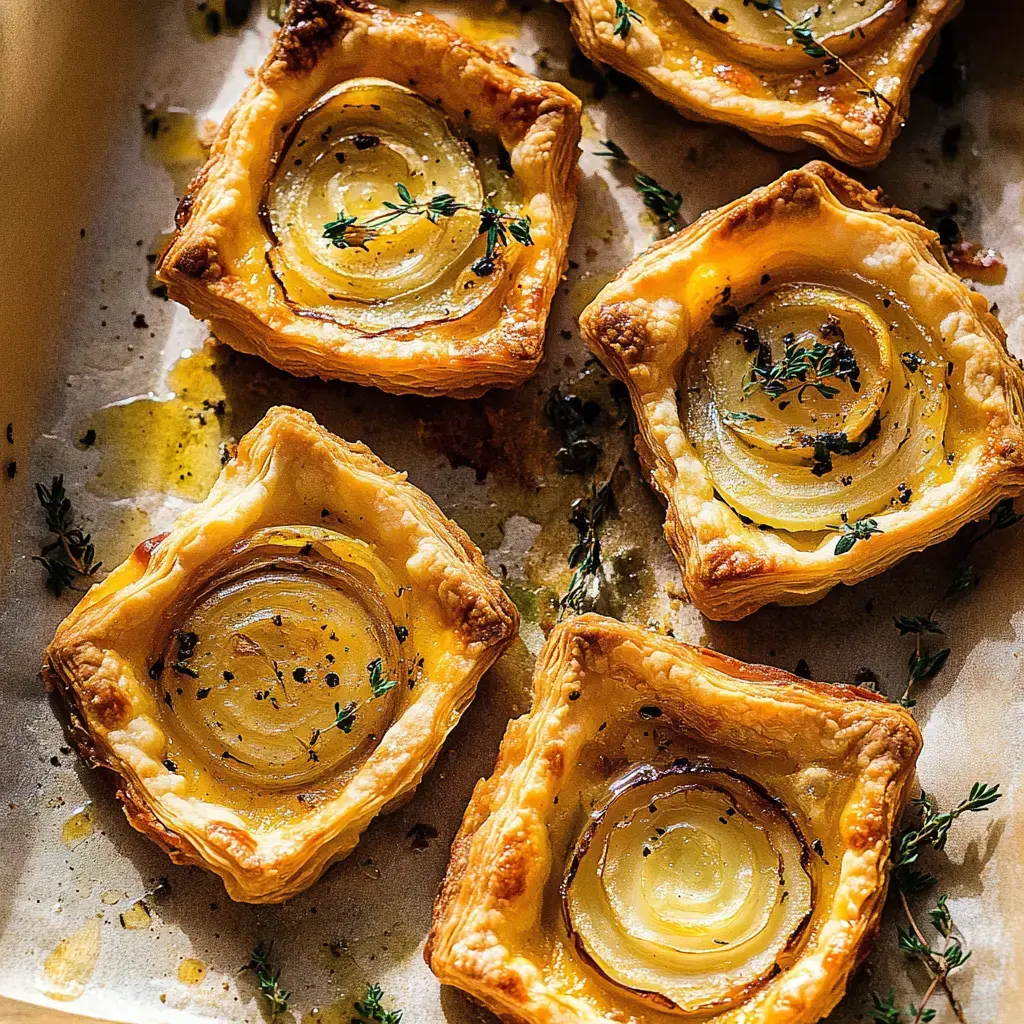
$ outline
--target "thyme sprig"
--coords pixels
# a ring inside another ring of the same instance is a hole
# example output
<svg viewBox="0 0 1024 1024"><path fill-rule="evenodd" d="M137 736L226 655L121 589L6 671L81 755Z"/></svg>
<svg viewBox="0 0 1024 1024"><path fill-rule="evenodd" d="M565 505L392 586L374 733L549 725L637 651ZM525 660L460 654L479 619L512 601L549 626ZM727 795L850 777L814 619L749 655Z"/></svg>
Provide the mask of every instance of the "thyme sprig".
<svg viewBox="0 0 1024 1024"><path fill-rule="evenodd" d="M641 196L645 206L671 234L679 229L678 219L682 201L681 192L674 193L660 185L655 179L645 174L637 174L634 179L634 184Z"/></svg>
<svg viewBox="0 0 1024 1024"><path fill-rule="evenodd" d="M468 211L480 217L478 234L486 235L485 253L470 266L473 273L481 277L489 276L494 270L497 251L508 246L510 236L521 245L530 246L534 244L530 231L531 220L528 216L511 214L488 202L479 208L459 202L451 193L438 193L425 202L415 201L405 184L396 181L395 185L400 202L384 201L383 205L388 212L376 215L362 222L340 209L335 219L324 224L323 237L336 248L358 248L366 250L368 242L378 237L379 229L403 217L425 217L434 225L442 218L451 218L461 211Z"/></svg>
<svg viewBox="0 0 1024 1024"><path fill-rule="evenodd" d="M840 526L829 526L830 529L840 531L841 535L836 544L833 554L837 556L842 555L851 550L858 541L867 540L872 536L883 532L878 526L877 521L873 518L863 518L852 523L848 522L847 513L842 513Z"/></svg>
<svg viewBox="0 0 1024 1024"><path fill-rule="evenodd" d="M633 22L640 23L644 20L640 14L623 0L615 0L615 10L614 15L616 20L613 30L613 36L626 40L630 33Z"/></svg>
<svg viewBox="0 0 1024 1024"><path fill-rule="evenodd" d="M601 545L599 530L606 517L615 505L612 485L614 469L609 479L599 487L592 484L590 497L576 499L571 506L570 520L577 532L577 540L569 555L568 561L569 567L574 569L568 588L559 602L560 619L569 611L579 614L583 611L594 589L601 567Z"/></svg>
<svg viewBox="0 0 1024 1024"><path fill-rule="evenodd" d="M785 395L795 392L798 401L802 403L807 390L814 389L822 398L831 399L840 393L840 389L825 382L831 379L848 383L855 392L860 388L860 370L852 349L841 339L831 343L816 341L811 344L800 343L792 333L783 336L784 352L780 359L772 361L770 347L763 343L759 345L751 365L750 378L742 387L746 395L761 391L773 402Z"/></svg>
<svg viewBox="0 0 1024 1024"><path fill-rule="evenodd" d="M254 948L247 963L241 967L239 974L250 971L255 973L260 991L267 1001L271 1022L287 1011L290 992L279 985L280 969L271 968L269 960L273 944L265 946L261 944Z"/></svg>
<svg viewBox="0 0 1024 1024"><path fill-rule="evenodd" d="M353 1017L352 1024L400 1024L403 1012L402 1010L387 1010L382 1006L383 992L381 986L374 984L367 984L367 990L364 999L354 1003L355 1017Z"/></svg>
<svg viewBox="0 0 1024 1024"><path fill-rule="evenodd" d="M794 21L783 11L782 0L744 0L759 11L773 14L784 23L786 29L809 57L822 60L824 73L829 76L842 68L864 86L856 92L870 99L878 110L883 102L892 112L895 108L892 101L874 88L865 78L840 56L815 37L810 27L812 15L808 15L799 21Z"/></svg>
<svg viewBox="0 0 1024 1024"><path fill-rule="evenodd" d="M312 728L310 738L305 744L309 761L318 762L320 757L315 747L324 733L336 728L347 734L351 733L355 723L359 704L356 700L347 703L335 702L334 709L334 719L326 726ZM377 699L385 695L398 685L396 680L388 678L384 671L383 658L377 658L370 662L367 667L372 699Z"/></svg>
<svg viewBox="0 0 1024 1024"><path fill-rule="evenodd" d="M49 488L39 482L35 486L38 501L44 511L47 530L56 537L54 541L41 547L40 554L32 557L46 569L46 586L58 598L65 589L81 589L74 585L78 580L91 578L103 565L95 560L95 549L90 535L74 524L74 510L64 488L63 475L55 475Z"/></svg>
<svg viewBox="0 0 1024 1024"><path fill-rule="evenodd" d="M640 195L646 208L656 217L658 221L670 234L680 229L679 218L682 202L681 193L668 190L648 174L638 173L634 175L633 184ZM621 162L633 164L623 148L610 139L600 141L605 150L594 151L594 155Z"/></svg>
<svg viewBox="0 0 1024 1024"><path fill-rule="evenodd" d="M963 935L953 920L945 894L940 895L929 913L930 921L940 940L937 944L926 937L910 906L910 898L933 887L938 881L935 875L919 870L918 865L921 854L928 849L943 851L953 825L964 814L985 811L1001 798L999 786L979 782L973 785L968 796L948 811L941 812L934 800L923 791L912 803L919 814L918 824L902 832L890 857L892 872L907 925L897 927L899 949L923 963L930 976L930 983L919 1006L911 1005L908 1012L912 1017L912 1024L924 1024L934 1018L936 1012L927 1007L935 993L941 989L958 1020L964 1023L966 1019L949 979L951 973L964 964L971 956ZM894 994L892 990L884 1002L874 995L869 1018L887 1024L904 1024L902 1013L895 1006Z"/></svg>

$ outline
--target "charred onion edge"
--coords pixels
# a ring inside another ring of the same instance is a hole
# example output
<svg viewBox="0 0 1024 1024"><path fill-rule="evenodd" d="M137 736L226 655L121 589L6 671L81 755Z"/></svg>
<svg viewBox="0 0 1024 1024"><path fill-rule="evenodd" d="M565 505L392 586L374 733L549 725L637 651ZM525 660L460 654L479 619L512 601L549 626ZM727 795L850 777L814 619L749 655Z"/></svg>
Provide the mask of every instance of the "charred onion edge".
<svg viewBox="0 0 1024 1024"><path fill-rule="evenodd" d="M813 915L816 895L814 878L810 869L810 848L799 826L785 804L754 780L734 770L705 763L693 764L683 757L664 770L648 766L629 784L617 790L598 811L592 812L591 820L575 844L573 856L560 884L560 902L563 921L577 954L606 981L662 1009L693 1014L735 1006L747 1000L782 970L777 958L771 969L736 991L734 995L684 1009L661 993L631 988L609 977L593 958L572 923L568 907L568 890L584 857L588 852L596 831L615 802L624 795L642 786L649 785L669 776L725 775L750 788L759 797L778 810L799 842L801 851L800 864L810 882L810 908L797 925L777 956L791 952L802 938ZM727 792L709 784L706 788Z"/></svg>

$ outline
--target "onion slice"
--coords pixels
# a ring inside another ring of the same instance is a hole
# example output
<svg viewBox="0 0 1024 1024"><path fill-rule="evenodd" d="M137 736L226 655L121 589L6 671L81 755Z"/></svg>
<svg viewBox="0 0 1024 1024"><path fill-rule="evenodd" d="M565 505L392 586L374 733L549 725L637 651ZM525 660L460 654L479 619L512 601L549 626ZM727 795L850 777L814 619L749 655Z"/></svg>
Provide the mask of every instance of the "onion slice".
<svg viewBox="0 0 1024 1024"><path fill-rule="evenodd" d="M906 503L914 493L943 481L950 473L944 444L949 401L944 381L947 368L932 337L919 325L904 302L869 282L851 278L839 284L798 281L774 285L743 308L717 314L695 334L683 376L682 404L689 435L721 496L735 511L759 524L796 533L834 529L844 516L853 521Z"/></svg>
<svg viewBox="0 0 1024 1024"><path fill-rule="evenodd" d="M396 639L394 616L381 596L381 568L368 545L332 531L309 527L286 527L259 531L216 562L173 612L174 626L151 674L166 688L162 714L192 763L202 764L218 777L275 789L306 785L330 772L335 774L373 748L392 720L402 688L383 684L405 678L405 668Z"/></svg>
<svg viewBox="0 0 1024 1024"><path fill-rule="evenodd" d="M611 800L595 814L577 844L562 885L563 916L577 949L607 980L662 1009L693 1013L726 1009L746 999L793 958L812 914L814 895L808 846L795 822L780 803L752 780L729 770L684 765L663 772L646 765L634 770L612 787Z"/></svg>
<svg viewBox="0 0 1024 1024"><path fill-rule="evenodd" d="M703 33L750 63L768 68L795 69L813 65L821 60L807 54L801 41L790 32L782 18L742 0L685 0L703 24ZM806 25L816 41L838 56L847 57L868 46L877 35L906 13L907 0L827 0L820 2L805 0L784 0L782 10L796 25Z"/></svg>
<svg viewBox="0 0 1024 1024"><path fill-rule="evenodd" d="M327 92L291 126L267 185L261 210L271 243L267 258L289 304L300 313L352 322L368 330L412 325L459 316L478 305L496 288L500 272L481 277L470 269L484 251L486 241L480 237L480 210L487 201L502 202L508 210L518 208L508 194L493 196L494 184L471 146L453 130L442 110L413 91L386 79L362 78L346 81ZM403 201L399 188L417 205L445 195L462 209L448 216L405 215L389 218ZM337 246L325 234L326 227L341 217L354 218L357 225L376 223L370 235L354 227L351 245Z"/></svg>

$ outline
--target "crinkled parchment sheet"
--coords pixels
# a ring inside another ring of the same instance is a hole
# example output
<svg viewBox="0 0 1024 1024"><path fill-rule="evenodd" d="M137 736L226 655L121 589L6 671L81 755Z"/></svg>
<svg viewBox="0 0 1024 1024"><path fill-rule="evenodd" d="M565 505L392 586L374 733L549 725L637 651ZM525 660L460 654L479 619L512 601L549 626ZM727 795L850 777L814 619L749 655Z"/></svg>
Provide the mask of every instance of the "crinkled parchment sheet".
<svg viewBox="0 0 1024 1024"><path fill-rule="evenodd" d="M527 613L521 642L487 679L411 804L372 825L355 852L307 892L279 908L232 905L215 877L173 864L128 825L109 790L68 752L38 677L41 650L74 599L48 596L34 562L43 526L30 485L61 471L104 560L111 565L167 524L209 478L220 436L240 436L273 401L303 405L345 438L364 440L463 523L527 604L538 587L564 588L568 504L586 484L552 474L554 442L538 410L554 382L602 400L605 473L623 446L604 381L586 362L574 318L600 285L656 236L624 174L593 154L598 138L615 138L645 172L682 193L685 218L739 196L801 160L769 152L727 128L689 123L643 93L575 78L565 12L555 4L529 3L523 12L471 6L440 12L485 42L511 47L518 63L574 86L587 101L582 180L570 271L552 310L547 355L538 377L514 395L493 395L463 408L284 378L253 360L203 353L204 331L183 310L148 293L146 255L170 222L184 170L172 173L143 148L140 104L171 104L219 120L265 51L273 26L265 18L209 41L189 29L186 0L6 1L0 8L0 130L4 241L0 256L0 424L13 423L13 445L0 434L3 462L17 461L15 477L0 476L0 578L2 582L0 761L0 993L19 999L122 1021L259 1021L264 1017L250 976L237 975L257 939L271 939L296 1019L344 1023L367 980L379 982L410 1023L488 1019L454 990L440 990L420 957L431 905L461 813L476 780L490 771L506 721L528 707L528 679L542 631ZM1024 615L1023 528L996 535L974 551L980 587L943 619L952 653L940 677L923 688L917 712L926 736L919 779L945 806L979 779L1002 782L1008 794L993 811L958 824L939 872L975 954L956 981L973 1024L1018 1021L1024 1005L1024 831L1019 808L1024 689L1019 662ZM1005 284L990 289L1017 355L1022 349L1024 92L1020 46L1024 15L1017 4L974 0L952 29L951 44L968 63L966 91L944 107L924 82L915 92L909 125L881 169L861 175L908 209L957 203L964 235L1000 249L1010 266ZM847 681L869 666L891 692L902 686L909 644L896 638L891 616L926 612L963 554L962 537L804 610L767 610L737 625L707 623L676 596L678 573L660 533L661 513L626 457L615 486L628 513L608 526L606 553L635 593L609 610L672 627L679 637L791 670L803 658L816 679ZM169 370L185 349L208 361L217 392L142 407L169 420L146 435L124 429L140 409L95 411L146 392L166 398ZM914 998L927 980L898 954L891 915L863 974L834 1020L857 1020L868 986ZM85 950L82 993L72 1002L47 1002L44 962L62 939L77 935ZM150 925L140 929L132 903L163 877L170 892L149 899ZM227 414L201 424L201 399L225 397ZM962 128L957 156L943 156L941 141L950 124ZM423 823L439 834L418 852L408 832ZM184 958L199 960L200 984L178 980ZM177 457L184 483L153 466ZM191 440L173 452L176 415ZM98 424L95 446L78 443L89 423ZM91 823L72 816L84 804ZM939 1021L953 1019L938 1000Z"/></svg>

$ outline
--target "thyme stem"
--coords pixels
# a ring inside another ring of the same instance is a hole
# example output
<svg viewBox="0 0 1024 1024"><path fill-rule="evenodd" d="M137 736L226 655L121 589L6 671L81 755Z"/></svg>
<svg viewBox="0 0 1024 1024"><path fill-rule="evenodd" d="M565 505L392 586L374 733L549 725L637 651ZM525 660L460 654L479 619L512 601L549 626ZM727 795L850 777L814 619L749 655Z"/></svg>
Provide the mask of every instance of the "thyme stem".
<svg viewBox="0 0 1024 1024"><path fill-rule="evenodd" d="M882 101L891 111L895 110L894 104L885 96L876 90L865 78L840 56L814 36L809 26L810 17L797 22L787 16L782 8L781 0L751 0L754 7L759 11L772 13L783 22L786 28L802 46L804 53L815 59L824 59L826 63L825 72L829 75L840 67L863 85L864 89L858 91L870 98L878 109Z"/></svg>

